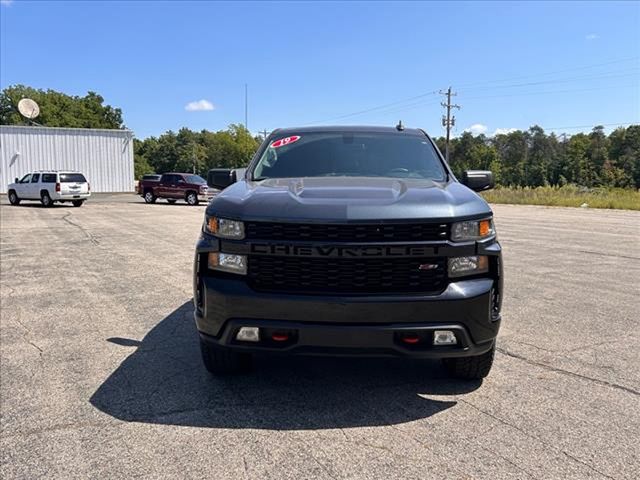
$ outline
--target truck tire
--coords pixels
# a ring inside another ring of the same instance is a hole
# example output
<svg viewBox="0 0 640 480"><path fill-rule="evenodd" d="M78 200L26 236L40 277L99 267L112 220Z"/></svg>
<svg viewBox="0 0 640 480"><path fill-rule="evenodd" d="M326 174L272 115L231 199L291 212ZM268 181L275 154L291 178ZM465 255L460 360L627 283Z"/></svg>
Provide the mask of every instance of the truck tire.
<svg viewBox="0 0 640 480"><path fill-rule="evenodd" d="M197 193L192 191L186 193L185 199L188 204L194 206L199 204Z"/></svg>
<svg viewBox="0 0 640 480"><path fill-rule="evenodd" d="M147 190L144 194L144 198L145 202L150 204L155 202L157 198L154 194L152 190Z"/></svg>
<svg viewBox="0 0 640 480"><path fill-rule="evenodd" d="M41 204L45 207L52 207L54 203L49 194L47 191L42 191L41 194Z"/></svg>
<svg viewBox="0 0 640 480"><path fill-rule="evenodd" d="M8 194L8 198L11 205L19 205L21 200L19 198L14 190L10 190Z"/></svg>
<svg viewBox="0 0 640 480"><path fill-rule="evenodd" d="M477 380L485 378L491 370L495 351L495 345L487 352L477 356L454 358L444 358L443 362L450 376L463 380Z"/></svg>
<svg viewBox="0 0 640 480"><path fill-rule="evenodd" d="M83 205L84 201L85 200L73 200L72 203L74 207L81 207Z"/></svg>
<svg viewBox="0 0 640 480"><path fill-rule="evenodd" d="M209 344L200 339L200 347L204 365L208 372L219 375L239 373L245 372L249 370L251 366L251 355L246 353L239 353L227 348Z"/></svg>

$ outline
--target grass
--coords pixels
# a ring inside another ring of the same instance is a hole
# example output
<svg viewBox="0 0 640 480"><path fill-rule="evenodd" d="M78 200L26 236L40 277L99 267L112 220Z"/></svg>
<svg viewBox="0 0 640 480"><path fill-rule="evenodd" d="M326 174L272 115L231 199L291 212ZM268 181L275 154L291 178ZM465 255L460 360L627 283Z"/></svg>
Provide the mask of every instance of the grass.
<svg viewBox="0 0 640 480"><path fill-rule="evenodd" d="M635 189L611 188L600 187L596 188L579 187L574 185L552 187L548 186L540 187L499 187L481 194L489 203L519 204L576 207L580 207L585 204L590 208L617 209L640 210L640 191Z"/></svg>

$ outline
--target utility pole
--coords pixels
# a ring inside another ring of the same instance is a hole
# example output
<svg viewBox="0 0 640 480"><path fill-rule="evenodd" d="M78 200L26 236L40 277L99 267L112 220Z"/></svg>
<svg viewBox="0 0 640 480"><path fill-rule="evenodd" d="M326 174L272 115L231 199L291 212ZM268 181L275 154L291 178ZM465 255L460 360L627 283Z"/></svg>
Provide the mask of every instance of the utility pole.
<svg viewBox="0 0 640 480"><path fill-rule="evenodd" d="M263 140L266 139L269 132L265 129L263 131L259 131L259 133L263 134Z"/></svg>
<svg viewBox="0 0 640 480"><path fill-rule="evenodd" d="M245 82L245 127L248 131L248 86Z"/></svg>
<svg viewBox="0 0 640 480"><path fill-rule="evenodd" d="M444 114L442 120L442 124L446 129L446 137L445 158L447 163L449 163L450 137L450 132L452 127L455 126L455 116L451 116L451 109L453 108L460 109L461 107L455 104L451 104L451 97L457 95L456 93L452 92L451 87L450 87L445 91L440 90L440 94L445 95L447 99L446 103L442 102L441 105L446 108L446 117Z"/></svg>

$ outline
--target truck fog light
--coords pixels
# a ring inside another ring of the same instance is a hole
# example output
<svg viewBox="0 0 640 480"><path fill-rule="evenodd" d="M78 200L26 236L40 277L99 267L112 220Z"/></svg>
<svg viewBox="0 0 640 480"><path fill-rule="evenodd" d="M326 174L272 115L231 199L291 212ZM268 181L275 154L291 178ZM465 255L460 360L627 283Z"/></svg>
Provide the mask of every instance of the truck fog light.
<svg viewBox="0 0 640 480"><path fill-rule="evenodd" d="M454 332L449 330L434 330L433 343L435 345L457 345L457 339Z"/></svg>
<svg viewBox="0 0 640 480"><path fill-rule="evenodd" d="M208 267L213 270L215 270L244 275L247 273L247 259L246 255L229 254L218 252L211 252L208 256Z"/></svg>
<svg viewBox="0 0 640 480"><path fill-rule="evenodd" d="M236 340L240 341L253 342L259 342L260 338L259 327L241 327L236 336Z"/></svg>
<svg viewBox="0 0 640 480"><path fill-rule="evenodd" d="M465 257L457 257L449 258L448 263L448 273L450 278L453 278L468 275L474 275L488 272L488 256L467 256Z"/></svg>

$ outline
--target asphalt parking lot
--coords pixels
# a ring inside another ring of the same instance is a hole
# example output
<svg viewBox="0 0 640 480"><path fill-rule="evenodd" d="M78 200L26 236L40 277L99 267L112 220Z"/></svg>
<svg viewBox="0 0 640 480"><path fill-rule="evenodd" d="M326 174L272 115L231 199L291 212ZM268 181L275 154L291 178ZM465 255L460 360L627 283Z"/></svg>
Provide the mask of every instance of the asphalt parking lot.
<svg viewBox="0 0 640 480"><path fill-rule="evenodd" d="M482 384L451 381L437 362L300 358L263 358L249 376L214 379L201 366L192 313L191 261L205 207L143 203L139 197L125 195L94 198L81 208L25 206L0 206L1 315L0 340L1 478L249 478L254 479L347 478L414 479L599 478L632 479L640 478L640 212L495 205L497 230L505 251L506 289L502 326L494 370Z"/></svg>

